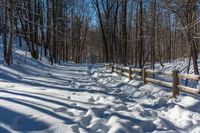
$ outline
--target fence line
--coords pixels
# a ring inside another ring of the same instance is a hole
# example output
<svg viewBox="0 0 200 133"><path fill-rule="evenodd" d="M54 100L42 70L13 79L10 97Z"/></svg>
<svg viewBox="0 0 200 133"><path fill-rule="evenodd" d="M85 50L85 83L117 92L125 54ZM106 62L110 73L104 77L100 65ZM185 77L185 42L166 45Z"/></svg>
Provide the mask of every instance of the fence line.
<svg viewBox="0 0 200 133"><path fill-rule="evenodd" d="M144 67L143 69L127 67L122 66L118 65L110 64L106 64L104 65L107 69L111 69L113 71L111 72L116 72L121 75L129 78L129 80L136 79L143 80L144 84L151 83L158 84L163 86L172 88L172 97L173 97L177 98L175 97L180 94L179 93L180 91L193 94L200 95L200 90L186 86L182 85L179 84L179 80L182 79L189 79L199 81L200 79L200 75L186 74L181 74L180 75L179 70L173 70L173 72L166 72L155 70L148 69ZM172 78L172 82L168 82L156 79L150 78L149 79L148 74L154 74L167 76Z"/></svg>

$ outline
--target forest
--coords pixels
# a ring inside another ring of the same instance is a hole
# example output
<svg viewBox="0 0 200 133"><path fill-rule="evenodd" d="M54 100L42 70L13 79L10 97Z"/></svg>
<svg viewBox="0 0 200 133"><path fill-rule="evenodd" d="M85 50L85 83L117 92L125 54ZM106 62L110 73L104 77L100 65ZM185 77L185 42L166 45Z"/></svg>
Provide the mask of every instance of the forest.
<svg viewBox="0 0 200 133"><path fill-rule="evenodd" d="M199 74L197 61L199 52L200 12L200 1L196 0L0 0L0 31L3 37L4 55L4 59L8 65L12 64L12 56L13 40L17 38L20 46L22 46L22 40L26 42L27 51L31 53L32 57L37 60L42 60L43 55L46 56L51 64L58 63L65 61L72 61L78 63L82 63L86 62L95 63L109 62L127 65L131 64L137 67L141 68L148 64L154 69L156 63L160 63L161 65L165 62L169 62L179 58L189 58L188 67L193 63L195 74Z"/></svg>
<svg viewBox="0 0 200 133"><path fill-rule="evenodd" d="M200 47L200 0L0 0L0 133L200 133L200 61L199 57Z"/></svg>

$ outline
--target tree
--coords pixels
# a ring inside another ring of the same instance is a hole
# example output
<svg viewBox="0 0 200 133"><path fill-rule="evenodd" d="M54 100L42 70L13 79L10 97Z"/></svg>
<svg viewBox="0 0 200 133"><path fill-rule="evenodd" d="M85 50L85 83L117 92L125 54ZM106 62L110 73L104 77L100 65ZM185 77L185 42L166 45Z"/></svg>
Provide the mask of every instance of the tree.
<svg viewBox="0 0 200 133"><path fill-rule="evenodd" d="M122 0L122 37L123 51L123 62L122 60L123 64L126 64L127 62L127 25L126 27L127 19L126 20L127 12L127 0Z"/></svg>

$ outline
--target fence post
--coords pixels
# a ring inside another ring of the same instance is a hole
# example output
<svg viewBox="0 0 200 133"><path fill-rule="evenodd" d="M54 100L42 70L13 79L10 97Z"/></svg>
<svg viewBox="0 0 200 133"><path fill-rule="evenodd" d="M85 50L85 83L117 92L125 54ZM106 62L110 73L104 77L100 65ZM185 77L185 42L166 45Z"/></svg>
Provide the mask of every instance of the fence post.
<svg viewBox="0 0 200 133"><path fill-rule="evenodd" d="M116 65L116 73L118 73L118 65Z"/></svg>
<svg viewBox="0 0 200 133"><path fill-rule="evenodd" d="M112 74L114 71L114 64L113 63L111 68L112 70Z"/></svg>
<svg viewBox="0 0 200 133"><path fill-rule="evenodd" d="M129 80L132 80L132 71L130 66L129 69Z"/></svg>
<svg viewBox="0 0 200 133"><path fill-rule="evenodd" d="M173 80L173 86L172 90L173 88L172 93L173 93L172 97L176 98L177 95L179 95L179 91L178 87L179 83L179 77L178 76L179 70L173 70L172 78Z"/></svg>
<svg viewBox="0 0 200 133"><path fill-rule="evenodd" d="M120 70L121 68L121 76L123 76L122 72L123 74L123 68L122 64Z"/></svg>
<svg viewBox="0 0 200 133"><path fill-rule="evenodd" d="M109 69L109 64L110 63L106 64L106 69Z"/></svg>
<svg viewBox="0 0 200 133"><path fill-rule="evenodd" d="M142 72L142 77L144 84L147 84L146 78L147 76L146 69L147 68L143 67Z"/></svg>
<svg viewBox="0 0 200 133"><path fill-rule="evenodd" d="M108 65L110 64L105 64L105 68L108 69Z"/></svg>

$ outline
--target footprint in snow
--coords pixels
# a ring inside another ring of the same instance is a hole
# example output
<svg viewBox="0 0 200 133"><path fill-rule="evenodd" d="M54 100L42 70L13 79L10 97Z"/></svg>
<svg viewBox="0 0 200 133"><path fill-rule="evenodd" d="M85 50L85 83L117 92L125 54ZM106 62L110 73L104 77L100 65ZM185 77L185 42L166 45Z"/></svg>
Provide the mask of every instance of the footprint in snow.
<svg viewBox="0 0 200 133"><path fill-rule="evenodd" d="M16 86L14 85L10 85L12 86L8 86L8 88L11 88Z"/></svg>
<svg viewBox="0 0 200 133"><path fill-rule="evenodd" d="M64 112L71 117L72 117L76 116L71 112L67 111L68 112Z"/></svg>
<svg viewBox="0 0 200 133"><path fill-rule="evenodd" d="M112 92L115 93L121 93L123 91L120 89L116 89Z"/></svg>
<svg viewBox="0 0 200 133"><path fill-rule="evenodd" d="M95 102L94 98L91 96L88 100L88 102L92 103Z"/></svg>
<svg viewBox="0 0 200 133"><path fill-rule="evenodd" d="M77 104L76 103L72 103L69 105L73 106L77 106Z"/></svg>
<svg viewBox="0 0 200 133"><path fill-rule="evenodd" d="M67 108L63 107L58 107L60 108L56 108L55 107L54 112L61 112L66 114L71 117L74 117L74 114L71 112L67 111Z"/></svg>
<svg viewBox="0 0 200 133"><path fill-rule="evenodd" d="M50 73L45 74L50 78L53 78L53 75Z"/></svg>
<svg viewBox="0 0 200 133"><path fill-rule="evenodd" d="M59 107L54 109L53 108L54 112L66 112L68 110L64 107Z"/></svg>
<svg viewBox="0 0 200 133"><path fill-rule="evenodd" d="M71 124L71 128L73 132L78 133L79 133L79 126L76 124L72 125Z"/></svg>
<svg viewBox="0 0 200 133"><path fill-rule="evenodd" d="M115 111L127 110L127 107L123 105L119 105L115 107L114 106Z"/></svg>
<svg viewBox="0 0 200 133"><path fill-rule="evenodd" d="M35 118L34 119L32 115L27 115L29 116L18 116L14 118L13 119L12 123L11 128L17 131L27 132L30 131L38 131L43 130L49 128L49 125L46 123Z"/></svg>

